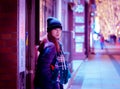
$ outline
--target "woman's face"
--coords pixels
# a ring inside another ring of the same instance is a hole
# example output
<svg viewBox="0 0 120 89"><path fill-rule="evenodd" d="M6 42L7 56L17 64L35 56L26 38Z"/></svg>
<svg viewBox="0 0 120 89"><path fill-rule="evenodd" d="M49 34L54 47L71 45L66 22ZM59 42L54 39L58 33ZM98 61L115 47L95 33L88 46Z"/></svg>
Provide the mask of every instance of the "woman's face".
<svg viewBox="0 0 120 89"><path fill-rule="evenodd" d="M61 28L56 28L51 31L52 36L59 40L61 36L62 31Z"/></svg>

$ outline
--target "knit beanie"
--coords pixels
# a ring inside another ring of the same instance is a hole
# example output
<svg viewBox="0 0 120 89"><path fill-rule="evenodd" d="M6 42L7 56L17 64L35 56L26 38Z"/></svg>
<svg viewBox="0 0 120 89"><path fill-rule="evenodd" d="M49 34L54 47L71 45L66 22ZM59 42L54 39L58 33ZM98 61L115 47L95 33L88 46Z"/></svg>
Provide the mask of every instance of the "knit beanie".
<svg viewBox="0 0 120 89"><path fill-rule="evenodd" d="M52 17L48 17L47 22L47 32L49 32L54 29L57 28L61 28L62 31L62 26L60 22L57 18Z"/></svg>

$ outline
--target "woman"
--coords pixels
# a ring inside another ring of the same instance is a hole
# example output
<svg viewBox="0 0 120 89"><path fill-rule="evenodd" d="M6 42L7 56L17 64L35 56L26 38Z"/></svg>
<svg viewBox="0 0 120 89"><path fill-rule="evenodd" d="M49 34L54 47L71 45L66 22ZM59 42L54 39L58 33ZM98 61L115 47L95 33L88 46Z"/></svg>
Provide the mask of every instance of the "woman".
<svg viewBox="0 0 120 89"><path fill-rule="evenodd" d="M54 70L58 55L59 54L61 53L61 48L59 42L59 40L61 36L62 30L62 26L60 22L60 21L53 17L49 17L47 20L47 38L43 39L40 44L39 48L40 54L38 58L36 69L34 84L35 84L35 89L62 89L63 87L61 83L60 85L57 81L59 80L55 79L57 80L53 80L52 71L53 70ZM57 77L58 79L58 75L56 75ZM61 60L62 62L62 59Z"/></svg>
<svg viewBox="0 0 120 89"><path fill-rule="evenodd" d="M100 34L100 44L102 50L104 47L104 38L103 34Z"/></svg>

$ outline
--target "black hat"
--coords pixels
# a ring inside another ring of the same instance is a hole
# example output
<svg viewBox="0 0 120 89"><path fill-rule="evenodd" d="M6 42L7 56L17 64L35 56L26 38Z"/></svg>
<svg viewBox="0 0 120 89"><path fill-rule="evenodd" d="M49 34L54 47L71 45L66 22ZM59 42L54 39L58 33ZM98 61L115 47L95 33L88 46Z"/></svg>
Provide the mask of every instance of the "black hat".
<svg viewBox="0 0 120 89"><path fill-rule="evenodd" d="M52 29L57 28L61 28L62 31L62 26L60 22L57 18L52 17L48 17L47 22L47 32L50 32Z"/></svg>

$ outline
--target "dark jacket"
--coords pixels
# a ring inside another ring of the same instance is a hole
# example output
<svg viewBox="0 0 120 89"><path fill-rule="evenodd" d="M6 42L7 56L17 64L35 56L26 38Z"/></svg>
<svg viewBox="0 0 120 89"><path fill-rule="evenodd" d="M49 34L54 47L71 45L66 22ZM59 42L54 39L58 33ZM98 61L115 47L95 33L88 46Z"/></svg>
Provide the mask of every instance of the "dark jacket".
<svg viewBox="0 0 120 89"><path fill-rule="evenodd" d="M53 84L51 80L52 76L52 72L50 66L54 59L55 61L56 59L56 49L54 43L50 42L46 42L44 48L44 49L40 54L38 58L37 63L35 77L34 81L35 87L42 89L58 89L56 84Z"/></svg>

